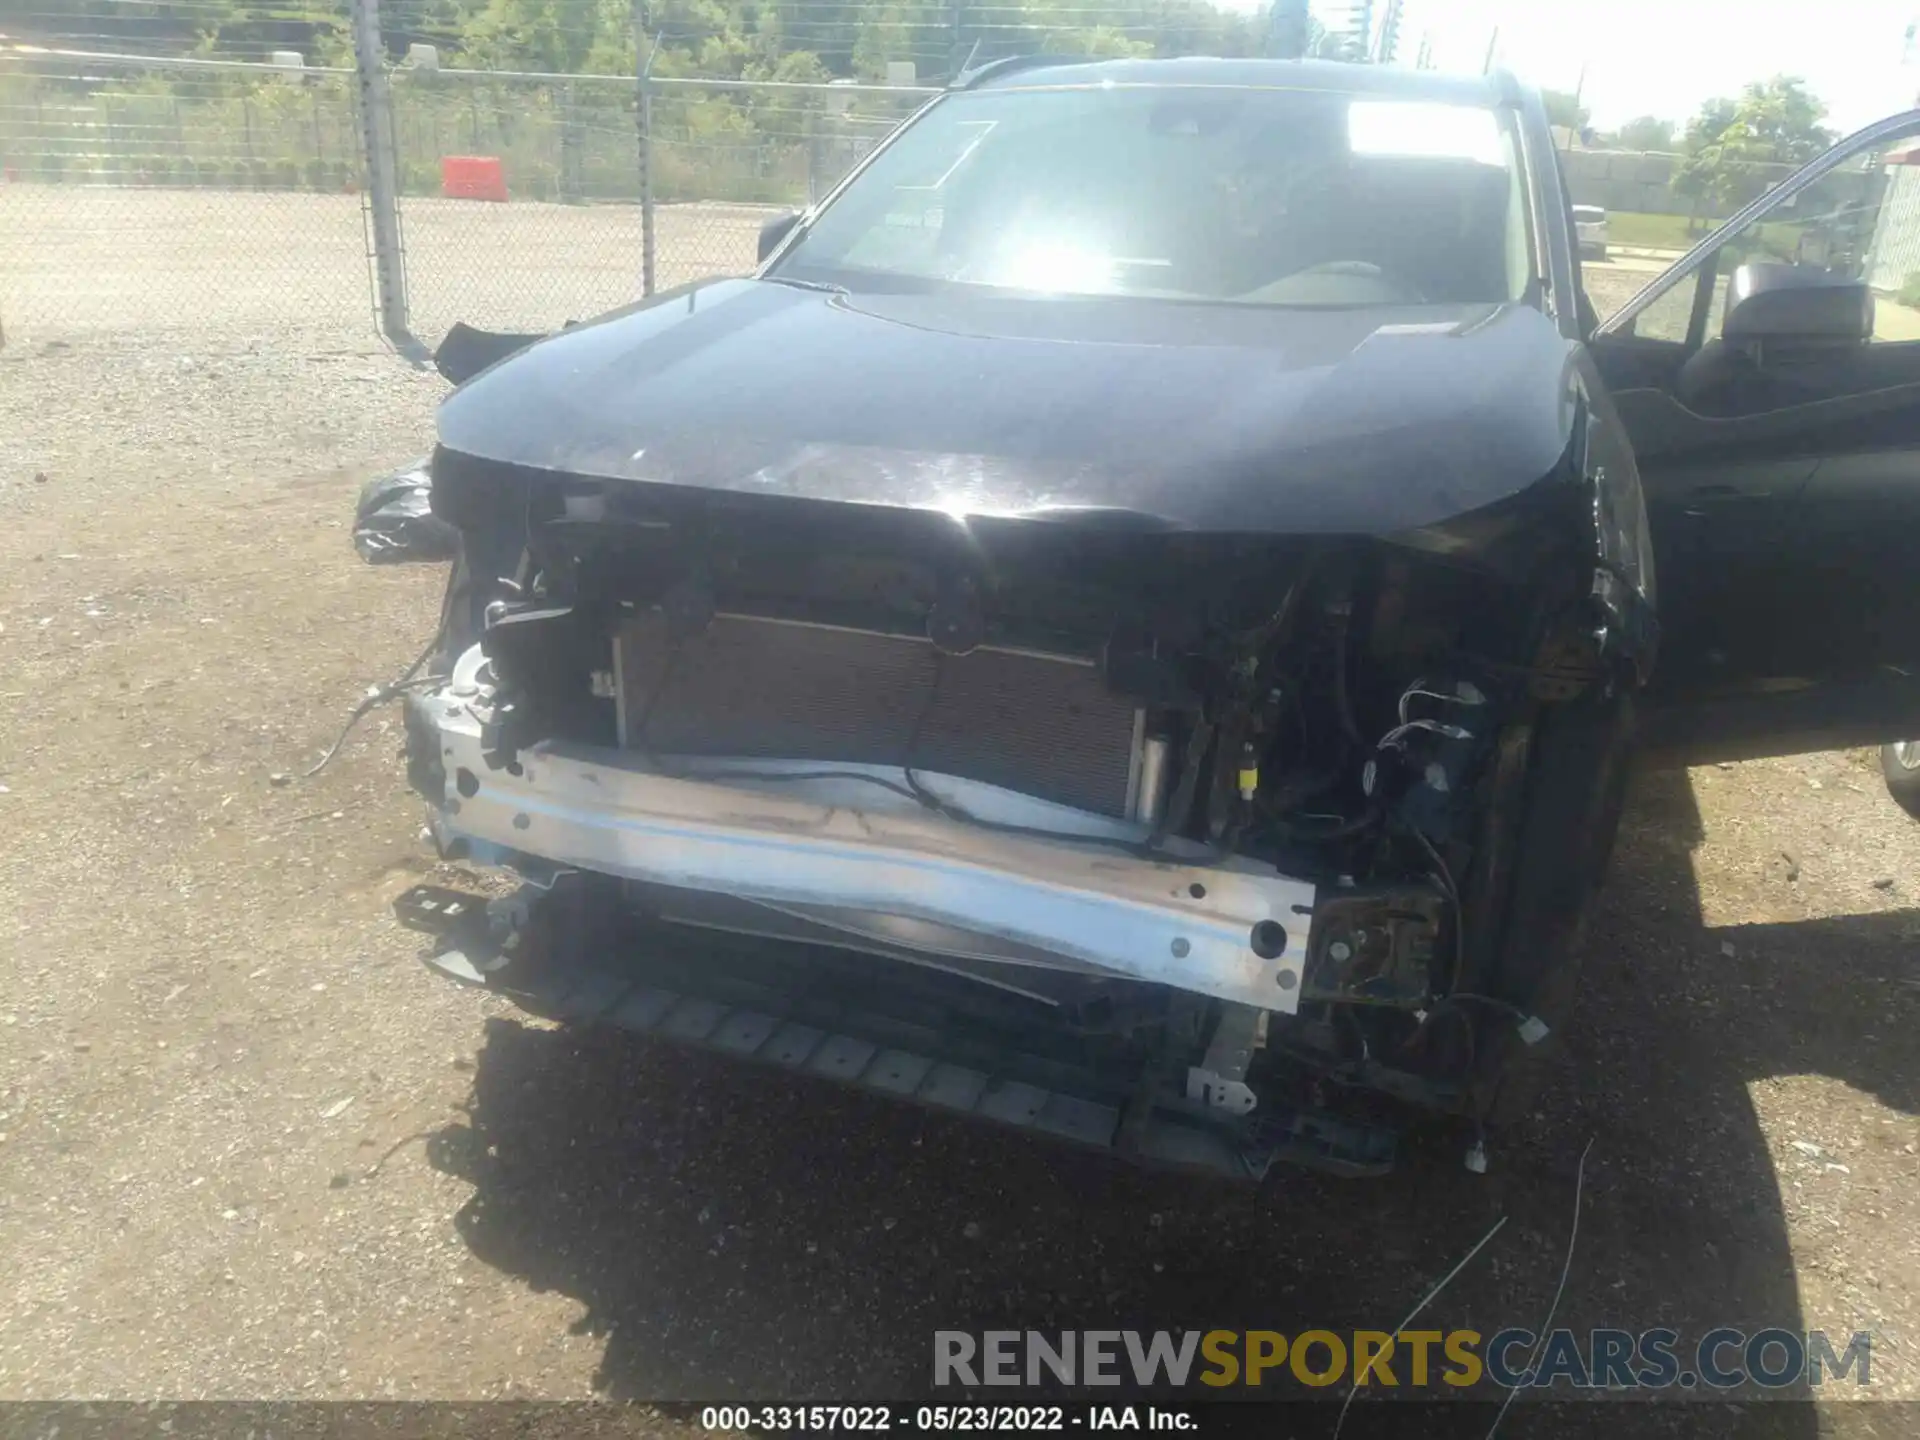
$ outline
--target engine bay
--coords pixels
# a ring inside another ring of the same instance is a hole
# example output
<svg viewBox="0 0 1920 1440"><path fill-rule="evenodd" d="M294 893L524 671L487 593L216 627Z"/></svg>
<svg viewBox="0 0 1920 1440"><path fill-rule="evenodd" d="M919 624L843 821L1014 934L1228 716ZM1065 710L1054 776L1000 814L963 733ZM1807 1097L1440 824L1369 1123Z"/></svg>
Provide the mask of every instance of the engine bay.
<svg viewBox="0 0 1920 1440"><path fill-rule="evenodd" d="M979 914L905 904L897 890L863 905L710 870L677 878L655 861L619 869L607 903L644 924L738 936L867 966L880 990L913 971L964 1012L978 990L1034 1012L1065 1051L1172 1074L1190 1102L1243 1115L1279 1093L1324 1094L1328 1085L1441 1109L1467 1109L1478 1065L1501 1031L1540 1029L1522 1009L1481 992L1534 708L1579 688L1589 662L1562 622L1571 587L1530 587L1482 560L1367 539L1173 534L1092 517L1069 526L724 497L693 505L636 487L551 477L526 490L514 574L450 607L450 644L471 641L484 701L477 732L485 772L512 772L544 745L598 747L653 775L766 795L749 818L763 835L810 824L777 804L804 801L899 836L921 819L948 829L904 842L950 856L975 843L1038 847L1023 864L1048 882L1055 853L1175 878L1200 911L1227 877L1265 875L1303 888L1239 916L1240 969L1285 993L1193 984L1203 953L1176 933L1170 963L1111 969L1112 951L1078 950L1071 931L1007 917L1031 900L997 891ZM425 763L428 795L456 785Z"/></svg>

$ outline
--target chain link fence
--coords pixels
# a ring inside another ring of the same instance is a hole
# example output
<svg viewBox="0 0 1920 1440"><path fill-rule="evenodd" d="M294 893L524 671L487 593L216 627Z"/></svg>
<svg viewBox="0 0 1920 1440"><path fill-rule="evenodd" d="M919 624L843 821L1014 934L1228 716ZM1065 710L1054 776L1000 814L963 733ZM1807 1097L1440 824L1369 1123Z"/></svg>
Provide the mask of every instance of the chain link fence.
<svg viewBox="0 0 1920 1440"><path fill-rule="evenodd" d="M264 60L113 54L0 42L0 340L30 343L84 334L135 333L219 346L254 344L296 330L362 345L376 332L433 345L456 320L513 332L551 329L707 276L748 273L765 219L818 201L936 91L926 85L701 78L657 73L627 35L629 73L567 74L446 67L381 30L375 0L349 0L354 46L338 28L329 52L346 64L315 66L299 52ZM1674 157L1577 152L1567 158L1576 200L1609 204L1623 245L1632 226L1665 220L1678 246L1711 222L1673 214ZM1871 237L1873 173L1835 175L1754 238L1766 252L1788 259L1856 255ZM1872 245L1871 272L1884 290L1906 289L1920 262L1882 237ZM1665 195L1669 214L1624 214L1620 205L1651 206ZM1848 237L1843 215L1863 216L1866 233ZM1756 190L1775 177L1757 169L1745 181Z"/></svg>
<svg viewBox="0 0 1920 1440"><path fill-rule="evenodd" d="M648 158L653 207L656 288L667 288L715 274L744 274L755 266L758 230L769 216L817 202L935 91L920 87L788 84L649 80Z"/></svg>
<svg viewBox="0 0 1920 1440"><path fill-rule="evenodd" d="M0 339L36 341L92 332L202 334L209 344L247 343L292 328L433 345L456 320L513 331L549 329L705 276L748 272L766 218L819 200L934 92L913 78L1012 53L1256 53L1259 23L1201 0L1105 0L1059 9L973 0L911 14L867 3L759 14L677 0L445 5L406 0L195 0L142 7L31 6L0 33Z"/></svg>
<svg viewBox="0 0 1920 1440"><path fill-rule="evenodd" d="M457 320L507 330L548 328L603 312L657 290L716 275L746 273L755 265L758 231L768 216L818 200L933 92L925 88L798 84L444 70L402 71L391 77L392 119L410 327L431 342ZM491 201L448 195L447 165L478 160L499 178Z"/></svg>
<svg viewBox="0 0 1920 1440"><path fill-rule="evenodd" d="M11 342L115 331L171 333L212 328L239 337L294 327L366 330L370 313L362 151L355 119L352 71L302 71L245 63L70 54L0 55L0 327Z"/></svg>
<svg viewBox="0 0 1920 1440"><path fill-rule="evenodd" d="M694 80L393 67L382 71L399 254L382 258L360 109L360 76L354 69L89 54L0 52L0 331L16 342L102 332L217 333L238 344L291 328L365 336L378 321L376 269L384 260L396 269L405 330L431 345L457 320L504 330L550 329L702 277L750 271L765 218L818 200L934 91L921 87ZM454 176L475 163L498 184L476 193Z"/></svg>
<svg viewBox="0 0 1920 1440"><path fill-rule="evenodd" d="M643 256L638 88L633 76L545 76L442 70L396 73L392 82L392 119L410 329L431 344L457 319L492 328L523 331L551 328L636 300L642 294ZM478 160L499 175L500 188L490 200L449 195L448 160Z"/></svg>

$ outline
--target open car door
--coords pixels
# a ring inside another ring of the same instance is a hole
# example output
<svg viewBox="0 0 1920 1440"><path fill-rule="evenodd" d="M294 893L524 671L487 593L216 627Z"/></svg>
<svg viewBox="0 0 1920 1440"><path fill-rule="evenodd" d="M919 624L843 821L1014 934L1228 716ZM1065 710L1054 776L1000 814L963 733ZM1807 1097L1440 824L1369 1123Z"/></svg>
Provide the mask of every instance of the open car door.
<svg viewBox="0 0 1920 1440"><path fill-rule="evenodd" d="M1635 449L1652 528L1662 636L1659 661L1643 713L1643 743L1655 761L1694 763L1876 743L1920 734L1920 110L1864 129L1758 198L1598 325L1589 346ZM1589 293L1602 273L1587 267Z"/></svg>

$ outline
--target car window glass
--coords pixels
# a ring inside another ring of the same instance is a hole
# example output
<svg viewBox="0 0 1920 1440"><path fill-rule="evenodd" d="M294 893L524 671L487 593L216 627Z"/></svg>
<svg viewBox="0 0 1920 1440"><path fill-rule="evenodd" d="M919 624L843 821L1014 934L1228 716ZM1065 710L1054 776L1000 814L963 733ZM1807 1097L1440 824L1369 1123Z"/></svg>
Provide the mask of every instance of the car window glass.
<svg viewBox="0 0 1920 1440"><path fill-rule="evenodd" d="M1879 189L1872 216L1862 215L1852 229L1866 238L1857 269L1875 291L1875 341L1901 343L1920 341L1920 150L1908 149L1890 158L1899 161L1883 167L1884 183Z"/></svg>
<svg viewBox="0 0 1920 1440"><path fill-rule="evenodd" d="M1874 342L1905 343L1920 341L1920 149L1887 154L1872 153L1835 171L1723 240L1710 271L1714 288L1703 339L1711 341L1722 336L1728 279L1742 263L1786 263L1865 281L1874 292ZM1682 343L1687 338L1700 280L1694 279L1669 288L1635 318L1631 332L1640 338Z"/></svg>
<svg viewBox="0 0 1920 1440"><path fill-rule="evenodd" d="M1663 294L1635 319L1633 330L1634 335L1644 338L1680 343L1687 339L1696 293L1696 283L1689 283L1674 287ZM1645 275L1632 273L1628 278L1644 283ZM1587 268L1590 290L1593 283L1593 266ZM1608 307L1596 297L1596 305L1603 311ZM1724 282L1719 287L1724 294Z"/></svg>
<svg viewBox="0 0 1920 1440"><path fill-rule="evenodd" d="M944 187L993 129L996 122L989 120L964 121L941 129L931 138L935 142L917 147L905 157L881 215L847 248L846 263L865 269L919 271L936 264L937 244L944 219Z"/></svg>
<svg viewBox="0 0 1920 1440"><path fill-rule="evenodd" d="M1870 267L1886 269L1886 257L1874 262L1870 256L1879 213L1878 195L1888 180L1880 167L1863 166L1844 168L1727 238L1715 269L1715 290L1705 330L1706 339L1722 336L1728 279L1742 263L1784 263L1857 279Z"/></svg>
<svg viewBox="0 0 1920 1440"><path fill-rule="evenodd" d="M979 91L947 97L907 128L812 222L775 271L850 286L875 283L976 284L1051 294L1130 295L1290 306L1495 303L1524 297L1532 280L1526 190L1507 113L1468 105L1374 100L1331 91L1159 86Z"/></svg>
<svg viewBox="0 0 1920 1440"><path fill-rule="evenodd" d="M1529 215L1529 202L1525 184L1523 162L1518 152L1516 135L1509 129L1503 136L1504 144L1502 161L1510 177L1505 233L1507 274L1511 277L1528 277L1534 270L1532 229Z"/></svg>

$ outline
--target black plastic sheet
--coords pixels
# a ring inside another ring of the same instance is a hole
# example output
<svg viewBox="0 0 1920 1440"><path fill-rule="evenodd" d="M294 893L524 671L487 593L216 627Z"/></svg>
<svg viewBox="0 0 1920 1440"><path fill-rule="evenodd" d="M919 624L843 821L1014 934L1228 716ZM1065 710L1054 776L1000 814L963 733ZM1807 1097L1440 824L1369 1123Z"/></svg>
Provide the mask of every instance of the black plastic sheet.
<svg viewBox="0 0 1920 1440"><path fill-rule="evenodd" d="M460 544L458 530L430 513L431 479L428 458L422 457L367 483L362 489L356 510L353 542L362 559L374 564L447 561L456 557Z"/></svg>
<svg viewBox="0 0 1920 1440"><path fill-rule="evenodd" d="M543 338L545 334L496 332L485 331L457 321L442 340L434 355L435 366L442 376L458 386L500 361Z"/></svg>

